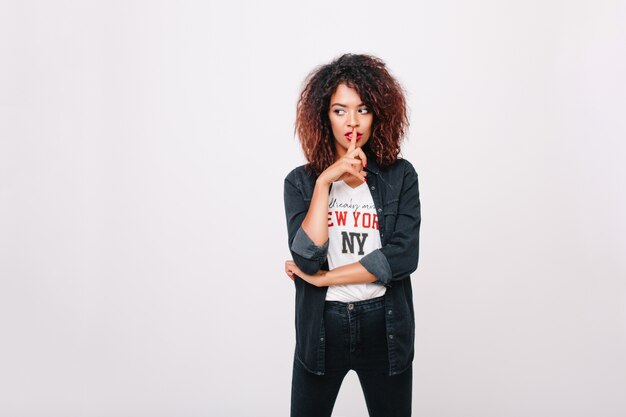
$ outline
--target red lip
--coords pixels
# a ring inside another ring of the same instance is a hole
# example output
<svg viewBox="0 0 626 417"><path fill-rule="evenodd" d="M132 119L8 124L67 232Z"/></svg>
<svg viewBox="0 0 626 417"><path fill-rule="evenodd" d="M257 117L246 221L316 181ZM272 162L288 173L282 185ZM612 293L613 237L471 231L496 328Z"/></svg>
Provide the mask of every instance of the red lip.
<svg viewBox="0 0 626 417"><path fill-rule="evenodd" d="M350 132L346 132L345 135L346 139L350 141L352 138L352 131L348 131ZM356 139L357 141L362 138L363 134L357 131Z"/></svg>

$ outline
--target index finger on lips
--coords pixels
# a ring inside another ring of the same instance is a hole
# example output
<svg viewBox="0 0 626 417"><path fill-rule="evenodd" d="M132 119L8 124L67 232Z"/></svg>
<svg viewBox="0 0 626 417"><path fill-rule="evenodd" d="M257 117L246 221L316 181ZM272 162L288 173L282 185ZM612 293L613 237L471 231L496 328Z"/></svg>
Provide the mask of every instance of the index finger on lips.
<svg viewBox="0 0 626 417"><path fill-rule="evenodd" d="M356 147L356 128L353 128L351 135L351 137L350 144L348 148L348 152L352 152Z"/></svg>

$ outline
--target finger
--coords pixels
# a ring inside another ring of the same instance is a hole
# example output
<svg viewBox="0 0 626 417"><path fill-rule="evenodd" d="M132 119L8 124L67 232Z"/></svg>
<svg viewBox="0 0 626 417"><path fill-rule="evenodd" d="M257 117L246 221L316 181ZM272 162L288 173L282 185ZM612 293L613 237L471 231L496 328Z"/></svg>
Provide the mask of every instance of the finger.
<svg viewBox="0 0 626 417"><path fill-rule="evenodd" d="M365 183L366 179L365 175L367 173L364 171L359 171L353 168L350 171L352 175L353 175L358 178Z"/></svg>
<svg viewBox="0 0 626 417"><path fill-rule="evenodd" d="M362 162L364 169L367 165L367 157L361 147L357 147L356 150Z"/></svg>
<svg viewBox="0 0 626 417"><path fill-rule="evenodd" d="M356 147L356 128L353 128L351 136L350 144L348 148L348 152L352 152Z"/></svg>
<svg viewBox="0 0 626 417"><path fill-rule="evenodd" d="M299 268L295 263L296 262L290 261L290 264L289 269L291 273L299 275L301 274L301 272Z"/></svg>
<svg viewBox="0 0 626 417"><path fill-rule="evenodd" d="M358 165L362 164L362 160L357 158L353 158L346 156L344 156L343 161L351 165L357 164Z"/></svg>
<svg viewBox="0 0 626 417"><path fill-rule="evenodd" d="M353 158L344 157L343 162L342 168L344 172L343 173L340 179L345 179L345 174L352 175L353 170L356 170L357 172L366 173L366 172L363 168L362 160Z"/></svg>
<svg viewBox="0 0 626 417"><path fill-rule="evenodd" d="M358 147L352 151L351 154L345 154L347 155L343 158L347 158L351 157L358 160L360 165L364 168L365 168L367 161L366 163L367 158L365 154L360 147Z"/></svg>

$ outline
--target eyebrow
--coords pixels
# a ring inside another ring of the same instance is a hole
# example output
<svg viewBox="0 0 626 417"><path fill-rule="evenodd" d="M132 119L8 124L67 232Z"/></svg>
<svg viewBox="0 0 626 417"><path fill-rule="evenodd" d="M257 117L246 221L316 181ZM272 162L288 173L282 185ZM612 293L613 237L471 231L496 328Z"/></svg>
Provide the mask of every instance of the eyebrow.
<svg viewBox="0 0 626 417"><path fill-rule="evenodd" d="M334 103L332 104L331 105L331 106L335 106L335 105L343 107L347 107L349 106L339 103ZM364 103L361 103L357 105L357 107L366 106Z"/></svg>

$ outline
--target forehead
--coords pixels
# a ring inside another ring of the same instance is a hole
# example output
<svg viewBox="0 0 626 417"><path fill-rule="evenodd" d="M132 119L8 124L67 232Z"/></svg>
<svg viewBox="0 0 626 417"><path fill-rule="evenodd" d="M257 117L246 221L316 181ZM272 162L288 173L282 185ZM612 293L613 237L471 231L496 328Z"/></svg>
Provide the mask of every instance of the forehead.
<svg viewBox="0 0 626 417"><path fill-rule="evenodd" d="M359 95L356 90L344 84L340 84L331 96L331 104L338 102L342 104L346 104L353 103L359 104L361 100Z"/></svg>

